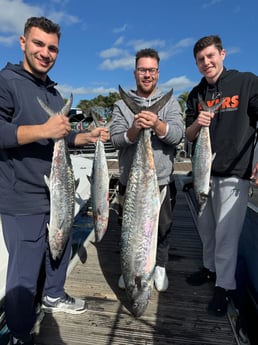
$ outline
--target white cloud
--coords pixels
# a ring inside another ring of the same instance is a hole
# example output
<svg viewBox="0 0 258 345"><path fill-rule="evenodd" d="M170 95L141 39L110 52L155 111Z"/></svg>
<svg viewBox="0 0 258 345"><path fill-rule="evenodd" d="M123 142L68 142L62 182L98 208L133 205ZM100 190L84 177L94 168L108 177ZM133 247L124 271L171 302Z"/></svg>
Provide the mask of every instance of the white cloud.
<svg viewBox="0 0 258 345"><path fill-rule="evenodd" d="M157 48L164 47L165 45L165 41L163 40L158 39L152 40L146 41L148 40L142 40L138 39L140 40L133 40L129 41L127 45L133 47L134 50L137 51L146 48Z"/></svg>
<svg viewBox="0 0 258 345"><path fill-rule="evenodd" d="M112 31L115 33L120 33L126 31L127 27L127 24L124 24L122 27L116 28Z"/></svg>
<svg viewBox="0 0 258 345"><path fill-rule="evenodd" d="M124 36L121 36L115 41L114 45L121 45L124 41Z"/></svg>
<svg viewBox="0 0 258 345"><path fill-rule="evenodd" d="M159 88L163 90L163 91L167 91L173 88L174 92L189 90L194 86L196 85L196 82L190 80L185 76L181 76L179 77L175 77L170 79L166 82L159 85Z"/></svg>
<svg viewBox="0 0 258 345"><path fill-rule="evenodd" d="M68 98L72 92L73 95L85 95L83 96L90 95L97 95L95 96L102 95L107 95L110 93L117 92L117 89L113 88L106 88L102 87L102 86L93 88L85 87L74 87L70 85L62 84L64 85L58 85L57 88L58 90L61 94L63 98Z"/></svg>
<svg viewBox="0 0 258 345"><path fill-rule="evenodd" d="M0 36L0 44L2 44L6 46L10 46L14 44L14 43L18 41L17 35L11 35L7 36Z"/></svg>
<svg viewBox="0 0 258 345"><path fill-rule="evenodd" d="M202 8L206 9L204 8L210 8L208 7L214 6L223 1L221 0L212 0L208 2L207 2L202 5Z"/></svg>
<svg viewBox="0 0 258 345"><path fill-rule="evenodd" d="M193 46L194 42L195 42L194 39L190 38L186 38L179 41L175 44L165 51L160 51L159 55L162 60L165 60L171 57L180 53L186 49Z"/></svg>
<svg viewBox="0 0 258 345"><path fill-rule="evenodd" d="M160 47L166 47L166 50L158 50L161 61L166 60L175 55L180 53L189 47L193 48L192 47L194 40L191 38L185 38L175 43L172 47L168 48L166 42L163 40L158 39L146 41L141 39L142 40L133 40L129 41L126 45L132 49L134 53L130 53L128 49L119 49L115 47L110 48L102 51L98 55L103 58L103 62L99 65L99 69L104 70L126 69L126 70L134 68L135 58L135 51L146 48L150 48L157 49Z"/></svg>
<svg viewBox="0 0 258 345"><path fill-rule="evenodd" d="M113 59L107 59L102 62L99 67L102 70L114 70L120 68L128 69L132 69L134 66L134 57L132 56L128 56L120 59L116 59L112 60Z"/></svg>
<svg viewBox="0 0 258 345"><path fill-rule="evenodd" d="M27 4L20 0L0 0L0 8L2 9L0 13L0 34L10 35L11 34L18 34L18 35L23 33L24 24L27 18L31 16L38 16L43 15L43 11L40 7L36 6L32 6Z"/></svg>
<svg viewBox="0 0 258 345"><path fill-rule="evenodd" d="M80 19L78 17L70 15L62 11L52 11L47 17L54 21L55 22L60 24L61 23L65 23L66 25L70 25L79 23L80 21Z"/></svg>
<svg viewBox="0 0 258 345"><path fill-rule="evenodd" d="M109 58L118 56L125 55L125 51L121 49L115 48L110 48L105 50L104 50L99 54L100 56L101 57L105 59L105 58Z"/></svg>
<svg viewBox="0 0 258 345"><path fill-rule="evenodd" d="M49 11L49 9L42 6L36 6L30 5L21 0L0 0L0 8L2 9L0 12L0 43L6 45L10 45L17 41L20 34L23 34L24 26L25 23L28 18L34 16L46 16L52 20L60 24L62 22L66 24L66 25L71 24L78 23L79 19L62 11ZM13 37L15 33L17 36Z"/></svg>
<svg viewBox="0 0 258 345"><path fill-rule="evenodd" d="M238 47L230 47L226 49L226 51L227 55L238 54L240 52L240 48Z"/></svg>

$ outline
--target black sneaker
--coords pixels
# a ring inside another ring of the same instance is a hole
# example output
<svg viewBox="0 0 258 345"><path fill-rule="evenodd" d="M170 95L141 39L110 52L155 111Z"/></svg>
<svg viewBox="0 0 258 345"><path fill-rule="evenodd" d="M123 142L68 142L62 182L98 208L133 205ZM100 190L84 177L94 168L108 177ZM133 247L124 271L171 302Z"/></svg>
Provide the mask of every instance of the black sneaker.
<svg viewBox="0 0 258 345"><path fill-rule="evenodd" d="M199 286L205 283L210 282L215 282L216 280L216 273L211 271L208 269L204 267L202 267L199 271L195 272L188 277L186 279L187 283L193 286Z"/></svg>
<svg viewBox="0 0 258 345"><path fill-rule="evenodd" d="M32 334L31 336L30 334L26 340L18 340L18 342L14 342L13 336L11 334L10 339L8 345L35 345L33 338Z"/></svg>
<svg viewBox="0 0 258 345"><path fill-rule="evenodd" d="M45 312L49 313L56 312L64 312L73 314L77 314L84 313L87 309L87 304L85 300L78 298L72 297L67 294L65 294L65 296L54 301L54 302L49 300L48 296L43 297L42 302L42 308Z"/></svg>
<svg viewBox="0 0 258 345"><path fill-rule="evenodd" d="M208 306L208 312L213 315L218 316L224 316L227 312L227 310L228 304L230 300L228 291L227 291L223 288L216 286L218 287L215 287L213 298L211 300Z"/></svg>

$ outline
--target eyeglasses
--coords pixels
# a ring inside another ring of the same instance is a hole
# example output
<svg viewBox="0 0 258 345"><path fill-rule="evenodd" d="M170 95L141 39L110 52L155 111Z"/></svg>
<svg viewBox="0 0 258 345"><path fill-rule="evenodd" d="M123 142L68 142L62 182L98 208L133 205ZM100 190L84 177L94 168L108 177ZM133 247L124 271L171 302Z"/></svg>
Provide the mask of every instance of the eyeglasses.
<svg viewBox="0 0 258 345"><path fill-rule="evenodd" d="M136 69L139 74L142 75L146 74L148 71L150 75L152 75L156 74L156 73L158 70L158 68L147 68L139 67Z"/></svg>

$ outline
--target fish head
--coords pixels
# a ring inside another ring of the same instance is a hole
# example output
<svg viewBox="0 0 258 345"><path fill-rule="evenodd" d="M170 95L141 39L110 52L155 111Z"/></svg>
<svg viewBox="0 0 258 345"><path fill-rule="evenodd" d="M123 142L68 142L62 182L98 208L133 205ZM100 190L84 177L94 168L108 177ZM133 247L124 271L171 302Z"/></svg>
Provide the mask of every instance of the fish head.
<svg viewBox="0 0 258 345"><path fill-rule="evenodd" d="M201 193L198 193L197 197L197 201L198 203L200 208L204 207L207 201L208 197L209 196L205 193L199 192Z"/></svg>
<svg viewBox="0 0 258 345"><path fill-rule="evenodd" d="M100 242L104 236L107 230L108 223L108 219L107 216L104 220L104 221L96 219L95 222L95 227L94 225L95 233L95 240L96 242Z"/></svg>
<svg viewBox="0 0 258 345"><path fill-rule="evenodd" d="M130 300L132 310L132 314L136 317L140 317L145 311L147 307L149 299L150 299L152 290L153 288L153 280L151 279L147 279L140 277L136 277L134 283L134 284L129 285L127 290L127 294Z"/></svg>

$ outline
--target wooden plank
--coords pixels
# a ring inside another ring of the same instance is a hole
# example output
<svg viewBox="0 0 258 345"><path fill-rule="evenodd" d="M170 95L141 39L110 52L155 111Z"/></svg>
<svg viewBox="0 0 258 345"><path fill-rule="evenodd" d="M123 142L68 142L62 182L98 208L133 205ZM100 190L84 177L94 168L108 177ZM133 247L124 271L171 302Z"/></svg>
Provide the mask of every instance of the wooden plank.
<svg viewBox="0 0 258 345"><path fill-rule="evenodd" d="M58 314L46 315L37 334L37 344L46 345L77 345L82 344L97 345L128 345L163 345L167 344L180 345L236 345L235 339L227 317L218 318L208 315L206 308L213 291L212 285L208 284L200 287L190 287L185 280L186 276L201 265L201 243L195 227L192 215L180 183L181 176L177 175L178 194L171 237L171 247L169 253L169 262L167 270L170 283L167 292L159 293L154 290L146 311L143 316L137 319L132 316L127 308L127 299L124 291L117 288L117 283L120 273L119 251L120 231L115 212L111 211L110 216L109 228L101 243L95 245L90 241L94 239L93 234L87 239L84 249L87 259L85 263L78 261L68 278L66 284L67 293L87 299L89 309L86 313L79 315Z"/></svg>

